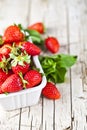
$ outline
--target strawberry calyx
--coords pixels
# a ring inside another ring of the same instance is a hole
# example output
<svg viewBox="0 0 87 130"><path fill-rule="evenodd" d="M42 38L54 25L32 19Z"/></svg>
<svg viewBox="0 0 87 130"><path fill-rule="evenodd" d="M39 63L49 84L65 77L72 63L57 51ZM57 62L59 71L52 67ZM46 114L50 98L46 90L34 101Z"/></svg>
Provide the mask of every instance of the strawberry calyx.
<svg viewBox="0 0 87 130"><path fill-rule="evenodd" d="M16 66L18 64L22 66L24 66L24 63L28 63L29 64L31 60L30 59L30 55L29 55L26 53L20 53L22 54L17 56L12 53L10 53L10 58L12 59L11 64L12 66Z"/></svg>
<svg viewBox="0 0 87 130"><path fill-rule="evenodd" d="M12 46L6 46L11 49L11 53L13 53L15 55L20 55L21 53L21 49L20 51L21 47L21 44L20 46L16 46L16 45L15 41Z"/></svg>
<svg viewBox="0 0 87 130"><path fill-rule="evenodd" d="M0 67L4 72L8 73L8 70L11 69L10 60L8 57L7 60L5 56L3 56L2 59L2 61L0 61Z"/></svg>

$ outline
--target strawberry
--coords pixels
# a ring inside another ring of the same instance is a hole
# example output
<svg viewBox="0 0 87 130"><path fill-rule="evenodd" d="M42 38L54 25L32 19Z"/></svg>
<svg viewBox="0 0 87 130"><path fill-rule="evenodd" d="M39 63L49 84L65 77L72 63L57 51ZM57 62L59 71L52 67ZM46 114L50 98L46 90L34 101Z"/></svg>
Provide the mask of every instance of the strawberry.
<svg viewBox="0 0 87 130"><path fill-rule="evenodd" d="M1 86L1 88L2 92L6 93L7 92L11 93L12 92L16 92L22 90L22 82L21 78L17 75L15 74L13 74L7 78Z"/></svg>
<svg viewBox="0 0 87 130"><path fill-rule="evenodd" d="M61 95L60 94L60 93L54 84L50 82L47 82L46 86L44 87L42 91L42 96L43 94L46 98L53 99L59 99Z"/></svg>
<svg viewBox="0 0 87 130"><path fill-rule="evenodd" d="M28 54L32 56L39 55L41 51L41 49L34 44L30 42L23 42L22 47L22 51L26 51Z"/></svg>
<svg viewBox="0 0 87 130"><path fill-rule="evenodd" d="M12 60L11 62L12 70L15 74L19 74L21 72L23 74L24 74L29 70L30 62L30 56L26 53L20 53L22 54L17 56L12 53L11 52L10 57Z"/></svg>
<svg viewBox="0 0 87 130"><path fill-rule="evenodd" d="M1 68L0 70L0 86L11 74L10 70L8 73L4 72Z"/></svg>
<svg viewBox="0 0 87 130"><path fill-rule="evenodd" d="M30 88L35 86L39 84L41 82L42 78L41 74L37 71L35 70L31 70L29 71L25 74L24 79L29 83L26 84L26 88Z"/></svg>
<svg viewBox="0 0 87 130"><path fill-rule="evenodd" d="M58 52L60 45L58 41L55 37L49 37L45 39L45 44L47 48L51 53L55 53Z"/></svg>
<svg viewBox="0 0 87 130"><path fill-rule="evenodd" d="M9 57L9 54L11 50L10 47L12 46L9 44L4 44L0 49L0 54L1 54L7 58Z"/></svg>
<svg viewBox="0 0 87 130"><path fill-rule="evenodd" d="M2 60L3 56L4 55L0 54L0 63Z"/></svg>
<svg viewBox="0 0 87 130"><path fill-rule="evenodd" d="M3 93L0 87L0 94L2 94Z"/></svg>
<svg viewBox="0 0 87 130"><path fill-rule="evenodd" d="M16 42L23 41L24 37L24 35L21 31L19 27L15 25L12 25L10 26L5 30L3 38L2 38L5 43L9 43Z"/></svg>
<svg viewBox="0 0 87 130"><path fill-rule="evenodd" d="M35 30L42 34L44 33L45 29L43 23L39 22L37 23L36 23L30 26L28 26L28 29L33 30Z"/></svg>
<svg viewBox="0 0 87 130"><path fill-rule="evenodd" d="M29 70L29 66L31 66L29 64L25 62L24 65L21 65L17 64L17 65L12 67L12 71L16 74L19 74L21 71L23 75L24 74Z"/></svg>

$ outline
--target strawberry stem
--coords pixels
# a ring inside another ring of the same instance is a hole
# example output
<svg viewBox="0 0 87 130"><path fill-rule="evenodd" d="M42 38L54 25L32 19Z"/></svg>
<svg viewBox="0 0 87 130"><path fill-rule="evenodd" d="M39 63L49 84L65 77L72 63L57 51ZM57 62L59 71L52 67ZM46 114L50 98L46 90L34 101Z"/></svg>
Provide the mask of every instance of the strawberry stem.
<svg viewBox="0 0 87 130"><path fill-rule="evenodd" d="M21 79L23 84L23 88L26 89L26 84L29 83L25 80L24 80L22 72L20 72L19 75Z"/></svg>
<svg viewBox="0 0 87 130"><path fill-rule="evenodd" d="M0 45L3 45L4 42L1 35L0 37Z"/></svg>

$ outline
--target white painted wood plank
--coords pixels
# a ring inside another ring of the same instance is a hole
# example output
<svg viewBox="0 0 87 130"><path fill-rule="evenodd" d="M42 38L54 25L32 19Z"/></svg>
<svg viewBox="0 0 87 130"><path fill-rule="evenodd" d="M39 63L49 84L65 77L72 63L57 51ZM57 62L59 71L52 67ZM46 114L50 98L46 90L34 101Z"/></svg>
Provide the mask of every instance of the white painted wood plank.
<svg viewBox="0 0 87 130"><path fill-rule="evenodd" d="M69 2L68 0L68 5L66 6L68 6L69 20L70 24L69 25L70 31L69 29L70 33L69 31L70 35L70 42L73 42L71 43L75 42L79 42L79 32L81 31L80 28L81 27L80 24L82 21L81 22L83 15L83 10L84 12L87 7L85 6L85 2L81 0L76 0L74 1L70 0ZM84 22L83 25L84 27Z"/></svg>
<svg viewBox="0 0 87 130"><path fill-rule="evenodd" d="M0 117L0 129L5 130L11 130L12 129L17 130L19 127L19 122L20 110L16 110L11 112L7 112L2 109L0 109L0 114L1 112Z"/></svg>
<svg viewBox="0 0 87 130"><path fill-rule="evenodd" d="M68 72L66 76L67 78L65 82L66 83L60 84L57 85L57 86L61 94L61 99L60 100L56 100L55 103L55 130L59 130L57 129L62 130L64 130L68 128L71 128L71 100L70 95L71 97L70 92L70 75Z"/></svg>
<svg viewBox="0 0 87 130"><path fill-rule="evenodd" d="M34 128L38 130L39 130L41 126L42 120L42 103L41 99L40 102L38 104L31 107L25 109L25 108L21 110L26 112L22 112L21 115L21 123L20 126L21 124L21 128L22 130L25 126L26 128L26 130L29 129L33 128L31 129L33 130Z"/></svg>
<svg viewBox="0 0 87 130"><path fill-rule="evenodd" d="M87 129L86 120L87 110L86 105L87 100L84 95L84 82L83 77L85 70L85 58L87 58L85 48L86 45L84 41L86 37L86 31L84 31L84 27L83 26L87 27L87 23L84 22L82 25L83 17L83 16L85 17L84 13L85 7L84 1L79 1L77 0L74 6L74 9L76 5L77 9L79 9L79 13L77 21L76 19L76 23L71 21L74 19L73 18L73 16L70 17L70 26L74 27L74 26L76 27L75 32L75 34L73 28L70 27L70 32L72 32L72 34L70 34L70 38L71 42L74 38L75 41L74 36L78 37L77 38L77 44L71 44L70 47L70 54L74 54L78 56L78 61L76 65L71 69L71 75L72 79L71 77L72 94L72 126L73 130L85 130ZM71 10L69 11L70 15L72 13ZM80 25L78 26L75 25ZM86 79L86 74L85 77Z"/></svg>

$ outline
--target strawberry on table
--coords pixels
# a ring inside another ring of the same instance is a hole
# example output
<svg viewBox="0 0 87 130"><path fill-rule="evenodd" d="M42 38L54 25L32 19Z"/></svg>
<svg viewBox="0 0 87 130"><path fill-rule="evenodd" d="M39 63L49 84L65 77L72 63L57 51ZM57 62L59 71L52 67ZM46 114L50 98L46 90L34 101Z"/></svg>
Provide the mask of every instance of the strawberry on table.
<svg viewBox="0 0 87 130"><path fill-rule="evenodd" d="M23 42L22 45L22 51L26 51L29 55L33 56L38 55L41 53L41 49L34 44L30 42L26 41L28 42Z"/></svg>
<svg viewBox="0 0 87 130"><path fill-rule="evenodd" d="M5 43L9 43L16 42L23 41L24 37L24 35L21 31L19 27L16 25L12 25L8 27L7 28L4 33L4 36L2 38L4 42Z"/></svg>
<svg viewBox="0 0 87 130"><path fill-rule="evenodd" d="M24 79L29 83L26 84L26 88L30 88L35 86L39 84L42 80L42 77L40 73L36 70L31 70L29 71L25 74Z"/></svg>
<svg viewBox="0 0 87 130"><path fill-rule="evenodd" d="M10 92L15 92L19 91L23 89L22 86L22 81L20 77L16 74L13 74L7 78L1 86L1 88L2 92L7 93L5 92L12 93Z"/></svg>
<svg viewBox="0 0 87 130"><path fill-rule="evenodd" d="M49 37L45 39L45 44L47 48L51 53L55 53L58 52L58 51L60 47L60 45L58 41L55 37Z"/></svg>
<svg viewBox="0 0 87 130"><path fill-rule="evenodd" d="M46 97L46 98L53 99L59 99L61 97L60 93L54 84L50 82L47 82L46 86L44 87L42 91L42 95Z"/></svg>
<svg viewBox="0 0 87 130"><path fill-rule="evenodd" d="M36 23L30 26L28 26L28 29L33 30L35 30L42 34L43 34L45 30L44 26L42 22L37 22L39 23Z"/></svg>

